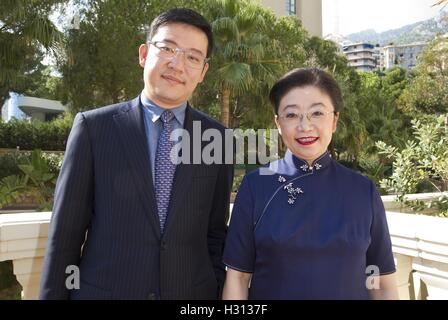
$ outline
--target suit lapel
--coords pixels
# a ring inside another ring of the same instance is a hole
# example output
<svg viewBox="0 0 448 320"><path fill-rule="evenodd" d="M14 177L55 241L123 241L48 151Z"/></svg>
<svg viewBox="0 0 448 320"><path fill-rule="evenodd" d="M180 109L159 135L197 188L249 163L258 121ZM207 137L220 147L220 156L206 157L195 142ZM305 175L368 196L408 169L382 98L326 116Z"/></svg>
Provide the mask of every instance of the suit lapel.
<svg viewBox="0 0 448 320"><path fill-rule="evenodd" d="M130 165L134 180L136 183L139 194L146 213L151 223L158 238L161 236L154 189L152 179L146 135L143 119L142 111L140 105L140 97L129 102L121 108L119 112L113 116L119 133L124 151Z"/></svg>
<svg viewBox="0 0 448 320"><path fill-rule="evenodd" d="M175 215L181 210L181 206L189 188L189 186L192 182L192 177L196 166L191 164L183 164L177 165L172 188L170 201L164 233L161 237L165 237L169 230L173 220L175 219ZM190 163L193 161L193 121L199 121L204 117L188 105L187 105L184 124L184 128L188 133L190 137ZM200 132L201 136L202 132Z"/></svg>

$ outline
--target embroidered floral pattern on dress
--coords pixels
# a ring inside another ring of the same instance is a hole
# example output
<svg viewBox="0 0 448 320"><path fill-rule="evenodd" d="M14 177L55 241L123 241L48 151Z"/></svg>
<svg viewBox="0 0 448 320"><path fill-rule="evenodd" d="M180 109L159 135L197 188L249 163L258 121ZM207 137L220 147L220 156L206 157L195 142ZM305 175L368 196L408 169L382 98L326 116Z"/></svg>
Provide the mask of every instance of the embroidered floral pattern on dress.
<svg viewBox="0 0 448 320"><path fill-rule="evenodd" d="M292 183L290 183L286 185L285 184L284 188L288 193L288 202L290 205L294 204L294 203L297 198L299 194L303 194L304 193L302 189L297 187L298 188L294 188Z"/></svg>

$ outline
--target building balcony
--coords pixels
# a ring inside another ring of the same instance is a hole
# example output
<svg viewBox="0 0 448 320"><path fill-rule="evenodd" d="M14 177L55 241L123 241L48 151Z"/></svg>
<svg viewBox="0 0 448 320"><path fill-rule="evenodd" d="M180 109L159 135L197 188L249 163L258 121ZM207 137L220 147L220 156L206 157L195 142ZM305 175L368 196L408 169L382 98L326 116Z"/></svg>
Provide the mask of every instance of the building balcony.
<svg viewBox="0 0 448 320"><path fill-rule="evenodd" d="M36 119L44 121L50 116L60 114L68 109L59 101L52 100L32 97L24 96L19 96L17 99L17 104L19 109L32 119Z"/></svg>
<svg viewBox="0 0 448 320"><path fill-rule="evenodd" d="M373 61L360 61L356 62L352 61L349 61L349 66L354 67L359 67L374 68L376 67L376 63L372 60Z"/></svg>
<svg viewBox="0 0 448 320"><path fill-rule="evenodd" d="M346 56L349 61L356 60L365 59L374 61L376 59L370 54L357 54L355 55L351 54L347 54Z"/></svg>
<svg viewBox="0 0 448 320"><path fill-rule="evenodd" d="M370 48L366 48L359 47L355 48L343 48L343 52L346 54L355 53L363 52L367 52L371 54L374 54L375 50Z"/></svg>
<svg viewBox="0 0 448 320"><path fill-rule="evenodd" d="M396 196L382 196L383 202L386 209L387 219L393 247L394 259L396 264L399 295L400 299L406 300L421 299L448 299L448 232L448 218L442 218L422 215L408 214L409 210L395 201ZM0 261L12 260L15 274L23 289L22 299L37 299L44 254L47 241L49 223L51 216L51 212L33 212L29 213L0 214ZM408 200L421 200L426 201L439 197L439 193L434 194L427 194L407 195Z"/></svg>

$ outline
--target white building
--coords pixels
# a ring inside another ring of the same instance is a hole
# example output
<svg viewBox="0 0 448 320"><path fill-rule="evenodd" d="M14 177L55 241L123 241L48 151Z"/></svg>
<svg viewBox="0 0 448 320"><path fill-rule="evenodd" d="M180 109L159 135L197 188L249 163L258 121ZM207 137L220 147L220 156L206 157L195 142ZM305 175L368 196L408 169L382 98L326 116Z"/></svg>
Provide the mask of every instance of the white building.
<svg viewBox="0 0 448 320"><path fill-rule="evenodd" d="M384 64L383 62L380 70L386 70L396 66L400 66L406 69L411 69L417 65L419 56L421 55L426 45L426 42L416 42L416 43L401 45L390 45L383 47Z"/></svg>
<svg viewBox="0 0 448 320"><path fill-rule="evenodd" d="M375 60L376 68L376 69L380 70L384 70L384 52L383 47L380 47L378 43L376 46L375 44L373 56Z"/></svg>
<svg viewBox="0 0 448 320"><path fill-rule="evenodd" d="M349 45L345 45L343 48L343 53L347 56L349 66L353 67L361 71L373 71L376 67L375 49L374 45L367 43L354 43Z"/></svg>
<svg viewBox="0 0 448 320"><path fill-rule="evenodd" d="M29 119L43 121L47 121L51 120L61 113L68 110L66 106L62 105L60 101L32 97L22 96L15 93L10 93L10 97L5 102L2 108L2 119L7 122L13 118L19 119Z"/></svg>
<svg viewBox="0 0 448 320"><path fill-rule="evenodd" d="M271 9L275 12L277 16L295 15L299 18L302 23L303 27L313 36L322 37L322 0L259 0L260 4Z"/></svg>
<svg viewBox="0 0 448 320"><path fill-rule="evenodd" d="M1 112L2 110L1 115L2 119L6 122L12 119L12 118L21 119L26 119L26 114L23 113L18 107L18 99L19 95L13 92L10 92L9 95L10 96L5 102L2 107Z"/></svg>

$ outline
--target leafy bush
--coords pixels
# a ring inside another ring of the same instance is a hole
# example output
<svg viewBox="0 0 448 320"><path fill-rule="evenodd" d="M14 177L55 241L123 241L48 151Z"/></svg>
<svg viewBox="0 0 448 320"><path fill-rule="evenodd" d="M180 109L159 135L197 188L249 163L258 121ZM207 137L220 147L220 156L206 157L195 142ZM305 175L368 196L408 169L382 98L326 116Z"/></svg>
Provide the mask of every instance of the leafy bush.
<svg viewBox="0 0 448 320"><path fill-rule="evenodd" d="M25 163L27 158L29 158L29 154L22 152L17 151L13 152L7 153L3 155L0 155L0 180L5 177L8 176L13 175L17 175L21 172L18 166L19 163Z"/></svg>
<svg viewBox="0 0 448 320"><path fill-rule="evenodd" d="M0 148L15 148L19 147L22 150L32 150L36 149L49 150L57 150L61 151L65 150L67 138L71 128L73 120L73 116L69 113L65 113L52 121L48 122L32 121L32 122L14 119L6 123L4 122L0 122Z"/></svg>
<svg viewBox="0 0 448 320"><path fill-rule="evenodd" d="M358 159L359 172L364 175L370 178L375 184L379 190L380 194L386 194L388 191L382 188L381 181L386 177L390 175L391 167L390 160L382 159L386 157L380 155L376 153L372 154L365 152L361 152Z"/></svg>
<svg viewBox="0 0 448 320"><path fill-rule="evenodd" d="M40 150L36 149L31 153L30 157L23 163L17 163L17 167L21 170L20 174L7 176L0 180L0 208L8 205L19 199L25 194L32 195L39 205L39 210L51 210L55 186L58 173L62 159L60 155L50 156L51 160L50 162L45 155ZM53 167L51 168L51 161Z"/></svg>
<svg viewBox="0 0 448 320"><path fill-rule="evenodd" d="M413 135L416 141L408 141L404 149L400 151L395 147L386 145L383 141L379 141L376 145L382 154L393 160L393 171L391 177L381 181L381 186L390 192L398 193L400 201L417 211L421 211L427 208L437 208L442 216L448 216L448 196L442 192L448 190L448 128L445 122L445 116L433 117L435 116L429 116L421 120L412 120ZM427 203L406 201L404 197L405 193L415 193L423 183L429 184L433 186L433 191L441 192L441 197L437 200Z"/></svg>
<svg viewBox="0 0 448 320"><path fill-rule="evenodd" d="M57 175L59 174L63 159L64 155L62 152L57 153L55 152L43 152L42 155L47 162L48 166L49 172L53 173Z"/></svg>
<svg viewBox="0 0 448 320"><path fill-rule="evenodd" d="M0 180L5 177L12 175L18 175L22 172L18 165L21 164L26 164L30 162L32 153L31 151L18 151L9 152L0 156ZM58 175L62 164L64 154L61 152L42 152L42 156L46 159L49 167L49 172L53 173Z"/></svg>

